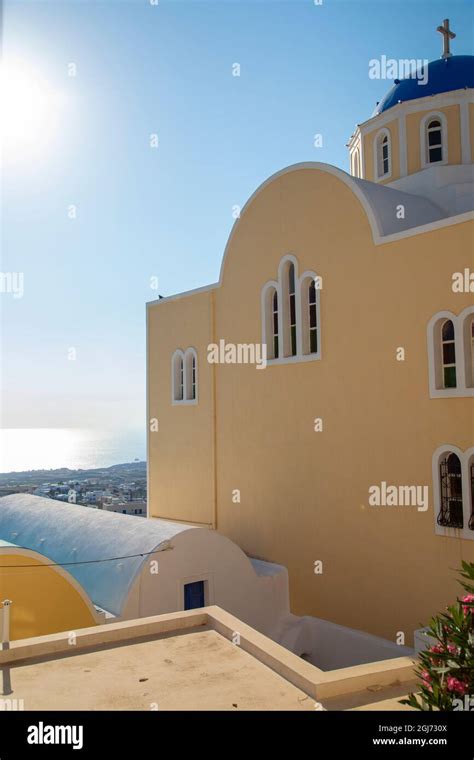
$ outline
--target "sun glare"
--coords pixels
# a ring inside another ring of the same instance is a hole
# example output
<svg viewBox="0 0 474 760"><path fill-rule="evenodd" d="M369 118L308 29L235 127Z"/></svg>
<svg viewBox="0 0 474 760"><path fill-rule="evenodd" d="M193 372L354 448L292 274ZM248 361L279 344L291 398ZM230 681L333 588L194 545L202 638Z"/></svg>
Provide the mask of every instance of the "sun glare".
<svg viewBox="0 0 474 760"><path fill-rule="evenodd" d="M56 137L60 122L61 98L37 67L24 61L5 58L0 67L0 80L1 122L0 131L2 142L3 160L16 162L23 159L35 159L43 157Z"/></svg>

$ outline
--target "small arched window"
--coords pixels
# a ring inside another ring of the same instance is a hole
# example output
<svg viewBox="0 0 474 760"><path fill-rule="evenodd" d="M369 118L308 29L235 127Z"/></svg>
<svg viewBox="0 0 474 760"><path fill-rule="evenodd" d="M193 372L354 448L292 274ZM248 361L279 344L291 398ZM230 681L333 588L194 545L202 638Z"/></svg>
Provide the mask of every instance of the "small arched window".
<svg viewBox="0 0 474 760"><path fill-rule="evenodd" d="M463 327L464 345L465 374L466 388L474 388L474 313L469 313L465 319Z"/></svg>
<svg viewBox="0 0 474 760"><path fill-rule="evenodd" d="M440 491L440 509L437 517L437 521L440 526L462 529L464 524L463 515L463 500L462 473L461 462L457 454L451 452L448 452L441 458L439 467Z"/></svg>
<svg viewBox="0 0 474 760"><path fill-rule="evenodd" d="M271 302L272 306L271 322L272 328L272 332L273 358L279 358L279 326L278 303L278 294L276 289L274 288Z"/></svg>
<svg viewBox="0 0 474 760"><path fill-rule="evenodd" d="M455 337L454 326L452 320L446 320L443 325L441 331L442 372L444 388L456 388L457 383L456 374L456 358Z"/></svg>
<svg viewBox="0 0 474 760"><path fill-rule="evenodd" d="M381 131L376 139L376 144L375 159L377 180L389 177L391 174L391 159L390 136L389 131L385 129Z"/></svg>
<svg viewBox="0 0 474 760"><path fill-rule="evenodd" d="M442 128L440 120L436 118L428 121L426 128L426 139L425 143L426 147L426 161L428 164L437 163L443 161L443 151Z"/></svg>
<svg viewBox="0 0 474 760"><path fill-rule="evenodd" d="M295 268L293 263L291 262L288 268L288 290L289 308L288 312L289 336L289 355L294 357L297 353L296 312L296 299L295 276Z"/></svg>
<svg viewBox="0 0 474 760"><path fill-rule="evenodd" d="M184 355L182 351L178 350L173 354L172 365L172 398L174 402L179 402L184 400Z"/></svg>
<svg viewBox="0 0 474 760"><path fill-rule="evenodd" d="M185 353L185 397L187 401L195 401L197 398L197 356L195 350L192 348L188 348Z"/></svg>

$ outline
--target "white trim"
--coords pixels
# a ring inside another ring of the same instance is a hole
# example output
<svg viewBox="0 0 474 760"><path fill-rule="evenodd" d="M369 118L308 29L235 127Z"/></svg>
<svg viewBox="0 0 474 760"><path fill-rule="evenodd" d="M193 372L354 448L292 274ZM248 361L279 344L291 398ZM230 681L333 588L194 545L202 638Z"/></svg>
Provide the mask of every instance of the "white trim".
<svg viewBox="0 0 474 760"><path fill-rule="evenodd" d="M450 311L441 311L432 316L427 325L427 343L429 378L429 392L431 398L474 397L474 387L466 387L466 381L465 350L464 339L465 323L470 314L474 314L474 306L468 306L457 315ZM455 334L456 376L456 388L438 388L437 371L436 352L438 348L438 341L435 329L439 322L449 319L453 322Z"/></svg>
<svg viewBox="0 0 474 760"><path fill-rule="evenodd" d="M397 119L400 114L404 113L405 115L427 111L432 108L437 109L452 105L458 105L462 102L470 103L474 103L474 89L471 88L467 90L463 89L444 93L440 93L434 96L426 96L396 104L386 111L372 117L358 125L362 135L364 136L381 127Z"/></svg>
<svg viewBox="0 0 474 760"><path fill-rule="evenodd" d="M171 360L171 401L172 405L196 405L198 402L198 375L197 352L194 347L189 347L185 350L177 348L172 355ZM189 357L194 355L196 359L196 399L191 399L187 398L188 392L188 376L189 368L187 365L189 361ZM176 385L175 364L175 360L178 356L182 359L183 382L183 399L176 399Z"/></svg>
<svg viewBox="0 0 474 760"><path fill-rule="evenodd" d="M406 118L404 113L401 113L398 118L399 147L399 174L400 178L407 176L408 172L407 146L406 123Z"/></svg>
<svg viewBox="0 0 474 760"><path fill-rule="evenodd" d="M446 165L448 162L448 131L446 115L440 111L431 111L420 120L420 164L423 169L428 167ZM427 133L428 125L431 120L439 120L441 128L441 142L442 160L435 162L429 162L427 154L428 148Z"/></svg>
<svg viewBox="0 0 474 760"><path fill-rule="evenodd" d="M468 102L462 102L459 107L460 111L460 123L461 145L461 162L464 164L470 164L472 160L471 155L470 125L469 111Z"/></svg>
<svg viewBox="0 0 474 760"><path fill-rule="evenodd" d="M176 349L172 355L171 360L171 397L172 405L181 404L185 401L184 384L184 351L181 349ZM183 399L176 399L177 386L175 365L175 361L178 356L182 360L183 383Z"/></svg>
<svg viewBox="0 0 474 760"><path fill-rule="evenodd" d="M360 178L363 179L365 178L365 171L364 150L364 141L362 133L361 133L359 129L360 143Z"/></svg>
<svg viewBox="0 0 474 760"><path fill-rule="evenodd" d="M391 148L392 140L390 130L384 127L379 130L375 136L373 142L373 152L374 170L373 174L375 182L380 182L391 178L392 174L392 146ZM381 148L383 151L383 143L385 136L387 139L388 167L388 172L379 175L379 168L381 164L383 168L383 156L378 155Z"/></svg>
<svg viewBox="0 0 474 760"><path fill-rule="evenodd" d="M232 241L244 212L262 191L272 182L284 175L295 171L306 170L318 170L337 178L350 189L361 204L366 214L371 228L373 245L377 246L425 233L474 219L474 213L470 211L431 222L388 235L382 235L376 218L369 200L356 180L348 174L337 167L319 162L301 162L287 167L273 174L260 185L249 198L241 211L241 218L235 222L229 235L221 262L220 273L218 282L192 290L182 292L146 303L148 308L197 294L211 291L221 286L227 257Z"/></svg>
<svg viewBox="0 0 474 760"><path fill-rule="evenodd" d="M449 444L445 444L437 448L432 457L432 471L433 493L434 502L433 508L435 527L435 534L446 537L458 538L474 540L474 530L469 529L468 525L472 512L473 505L471 495L469 465L471 459L474 455L474 447L469 448L463 452L459 447ZM441 506L441 495L439 471L439 466L442 458L447 452L456 454L461 462L462 492L463 506L463 519L464 527L461 529L451 528L438 525L437 519Z"/></svg>
<svg viewBox="0 0 474 760"><path fill-rule="evenodd" d="M196 349L193 347L188 347L184 353L184 387L183 400L188 404L198 404L198 355ZM195 361L195 398L189 398L190 390L188 386L189 380L192 388L192 361L193 357Z"/></svg>
<svg viewBox="0 0 474 760"><path fill-rule="evenodd" d="M267 293L269 289L276 290L278 302L278 339L279 357L281 352L281 316L280 307L281 301L280 286L279 282L275 280L271 280L264 284L261 293L261 312L262 334L262 343L267 346L267 362L269 356L273 355L273 309L271 313L272 327L271 336L267 336L267 327L270 316L268 312L267 301ZM268 346L271 340L271 349L269 353Z"/></svg>

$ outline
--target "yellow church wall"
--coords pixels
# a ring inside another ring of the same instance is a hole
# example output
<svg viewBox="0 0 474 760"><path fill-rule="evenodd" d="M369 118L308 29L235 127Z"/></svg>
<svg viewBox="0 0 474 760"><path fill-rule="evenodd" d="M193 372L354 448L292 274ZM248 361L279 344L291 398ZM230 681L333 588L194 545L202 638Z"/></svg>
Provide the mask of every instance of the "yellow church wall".
<svg viewBox="0 0 474 760"><path fill-rule="evenodd" d="M383 125L390 132L391 158L391 175L388 179L378 181L379 184L386 184L400 178L400 163L399 134L398 119L395 119ZM374 143L379 132L378 128L372 130L364 136L364 145L365 179L372 181L377 181L375 176L374 155Z"/></svg>
<svg viewBox="0 0 474 760"><path fill-rule="evenodd" d="M289 570L292 612L322 617L392 639L402 630L409 644L413 630L457 596L454 570L463 559L474 561L474 542L434 535L432 455L441 444L449 443L465 449L474 444L472 400L465 398L435 399L429 398L426 326L433 314L446 308L458 313L472 302L472 295L451 292L452 273L472 264L469 252L472 228L467 222L375 247L365 211L353 193L338 178L316 169L287 172L269 183L246 208L228 244L221 287L214 290L216 337L232 343L261 343L260 292L267 280L276 279L280 259L290 252L298 258L299 273L311 268L324 279L321 295L322 360L272 365L261 371L250 365L216 365L216 467L217 529L239 544L248 554L285 565ZM150 334L157 349L152 364L152 407L164 421L163 449L153 442L150 456L151 502L166 493L168 518L190 515L189 501L201 489L208 510L212 437L204 420L209 419L211 379L205 351L210 294L159 304ZM185 427L169 401L170 355L176 346L197 343L199 330L200 404L191 411L201 415L199 424ZM396 485L426 485L429 489L429 510L421 513L414 507L368 507L368 488L383 481ZM196 465L189 463L186 436L199 439ZM314 418L323 418L323 432L314 432ZM398 346L406 350L405 362L395 360ZM314 574L315 561L323 561L323 574ZM235 501L236 488L240 491L240 503Z"/></svg>
<svg viewBox="0 0 474 760"><path fill-rule="evenodd" d="M461 164L460 111L459 105L451 105L438 108L429 109L406 115L407 155L408 175L422 170L421 159L420 130L421 126L421 122L424 117L433 112L440 112L445 114L447 120L448 138L448 164Z"/></svg>
<svg viewBox="0 0 474 760"><path fill-rule="evenodd" d="M148 431L148 456L153 465L149 467L149 516L212 525L214 518L214 441L212 408L213 400L212 366L206 362L207 346L211 341L212 329L212 292L203 292L148 307L148 382L149 386ZM189 347L197 349L198 391L198 405L171 404L172 389L171 358L176 349L184 350ZM158 430L154 432L149 428L151 419L158 419Z"/></svg>
<svg viewBox="0 0 474 760"><path fill-rule="evenodd" d="M471 156L474 157L474 104L468 104L469 114L470 138L471 152Z"/></svg>
<svg viewBox="0 0 474 760"><path fill-rule="evenodd" d="M13 603L10 607L10 639L14 640L49 634L67 630L71 631L82 628L96 625L97 621L92 604L73 578L62 569L47 566L48 560L33 552L6 549L0 551L0 600L10 599Z"/></svg>

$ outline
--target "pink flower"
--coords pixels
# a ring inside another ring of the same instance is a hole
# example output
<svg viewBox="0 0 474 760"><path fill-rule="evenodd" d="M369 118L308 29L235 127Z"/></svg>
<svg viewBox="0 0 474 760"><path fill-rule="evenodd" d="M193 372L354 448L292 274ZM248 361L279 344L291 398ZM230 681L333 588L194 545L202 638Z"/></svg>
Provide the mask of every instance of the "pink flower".
<svg viewBox="0 0 474 760"><path fill-rule="evenodd" d="M440 654L444 652L444 646L441 644L437 644L433 646L431 646L429 651L435 653Z"/></svg>
<svg viewBox="0 0 474 760"><path fill-rule="evenodd" d="M466 603L468 603L463 605L463 612L465 616L469 613L474 611L473 604L474 606L474 594L469 593L464 596L461 601Z"/></svg>
<svg viewBox="0 0 474 760"><path fill-rule="evenodd" d="M448 691L455 692L461 695L464 695L468 693L468 684L452 676L448 676L447 681L447 687Z"/></svg>
<svg viewBox="0 0 474 760"><path fill-rule="evenodd" d="M448 644L447 648L449 653L453 655L454 655L458 654L459 650L457 646L453 644Z"/></svg>

